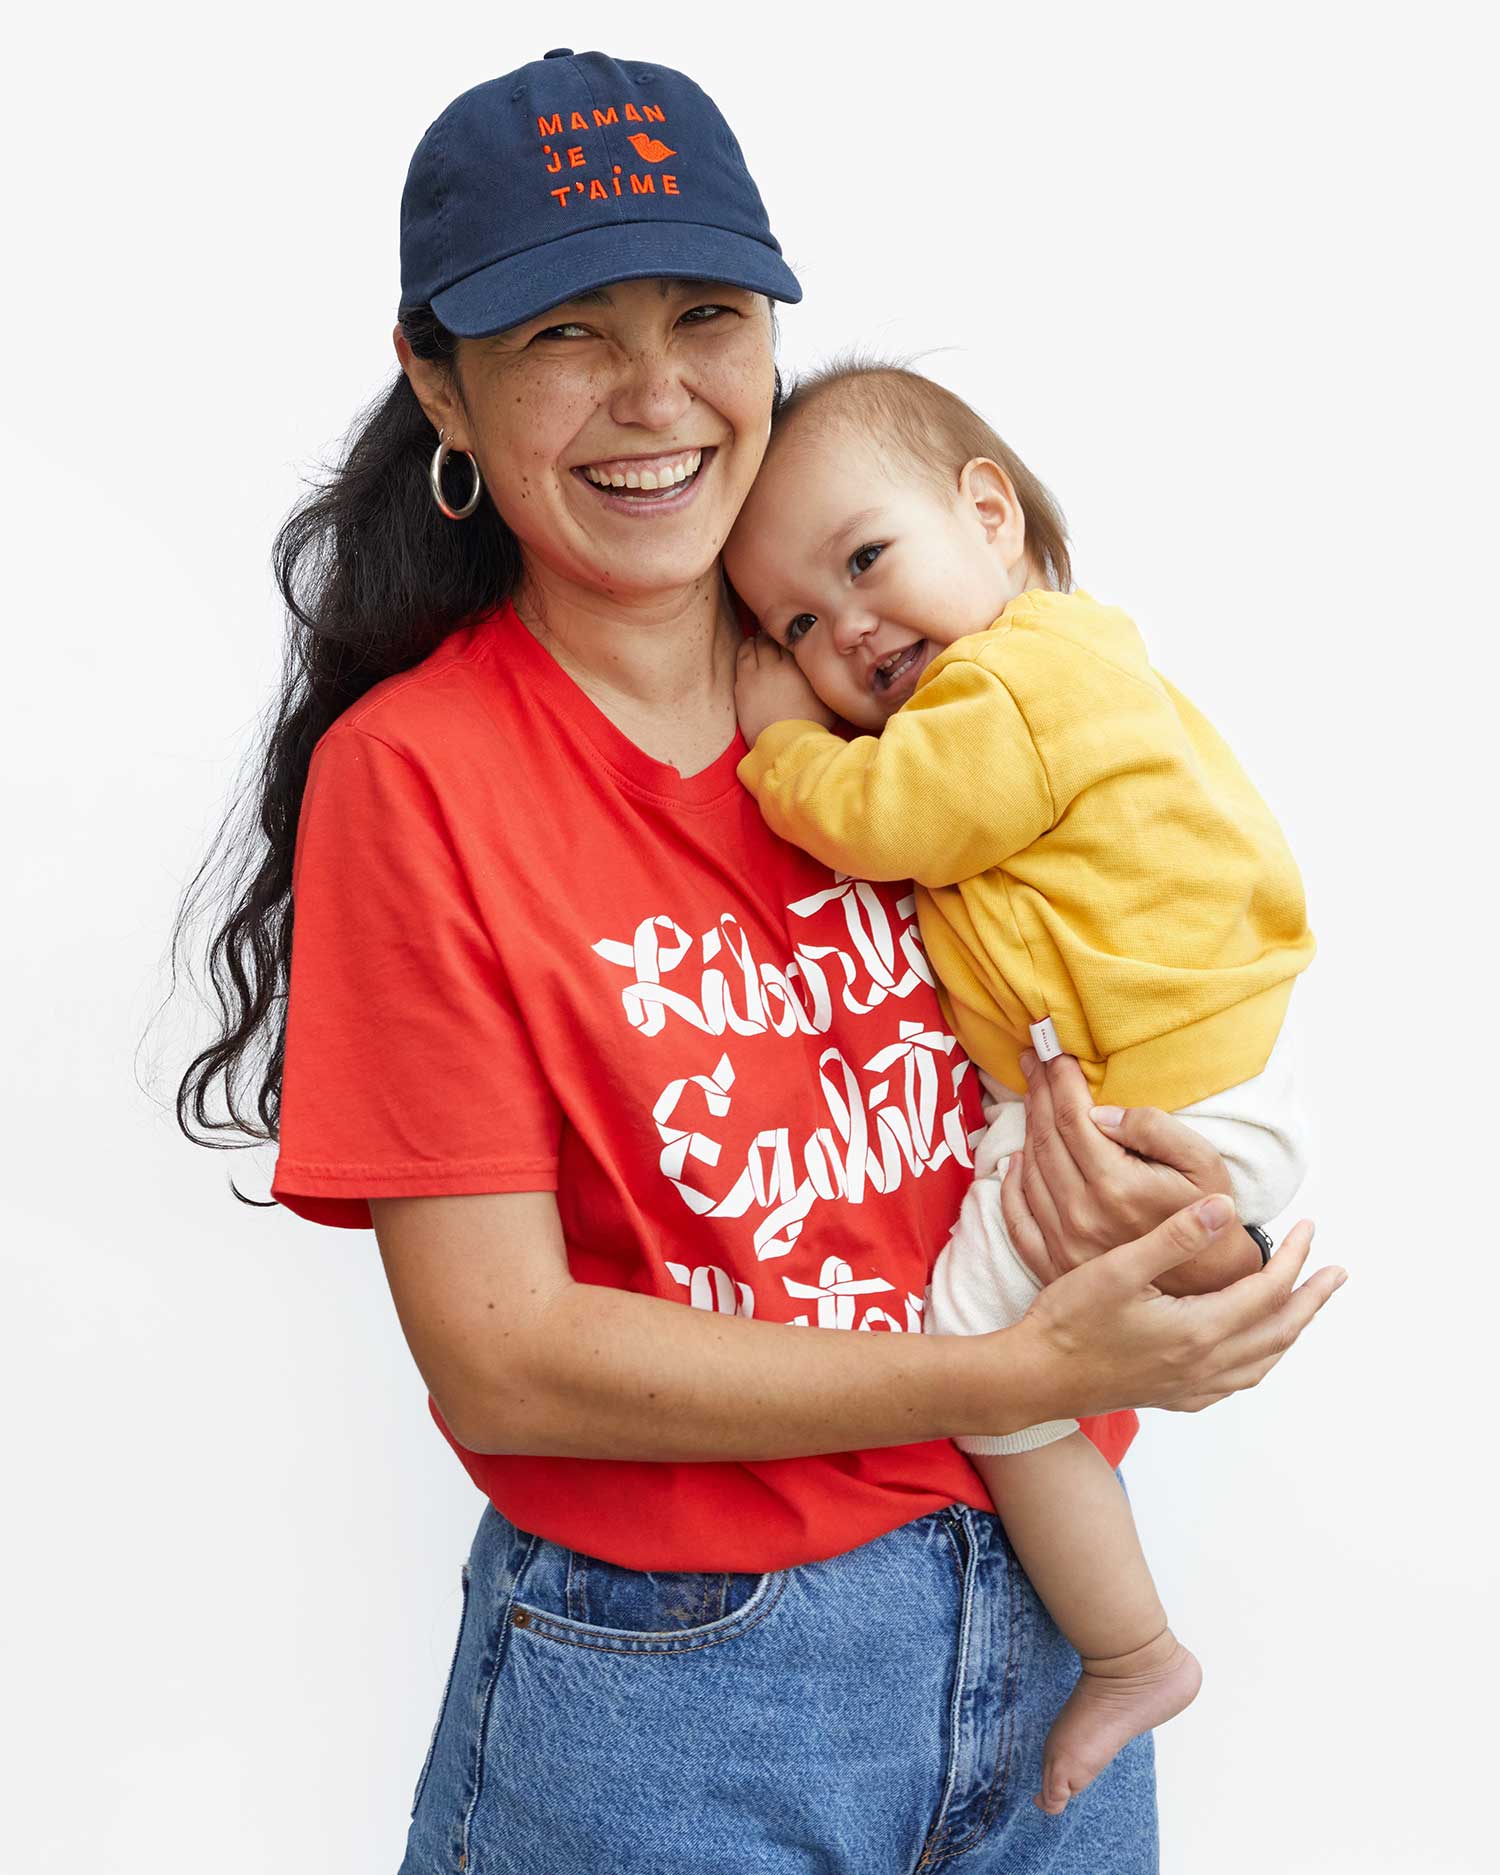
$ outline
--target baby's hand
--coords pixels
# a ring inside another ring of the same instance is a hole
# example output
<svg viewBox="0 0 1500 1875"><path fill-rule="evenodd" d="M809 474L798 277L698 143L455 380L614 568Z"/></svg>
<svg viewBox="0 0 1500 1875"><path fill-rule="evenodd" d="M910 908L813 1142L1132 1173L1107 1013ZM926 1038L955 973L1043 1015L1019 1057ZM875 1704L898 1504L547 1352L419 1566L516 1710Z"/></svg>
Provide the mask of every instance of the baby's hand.
<svg viewBox="0 0 1500 1875"><path fill-rule="evenodd" d="M763 632L739 646L736 670L736 710L746 743L751 746L762 731L772 723L790 719L806 720L830 728L836 720L834 713L821 702L791 655Z"/></svg>

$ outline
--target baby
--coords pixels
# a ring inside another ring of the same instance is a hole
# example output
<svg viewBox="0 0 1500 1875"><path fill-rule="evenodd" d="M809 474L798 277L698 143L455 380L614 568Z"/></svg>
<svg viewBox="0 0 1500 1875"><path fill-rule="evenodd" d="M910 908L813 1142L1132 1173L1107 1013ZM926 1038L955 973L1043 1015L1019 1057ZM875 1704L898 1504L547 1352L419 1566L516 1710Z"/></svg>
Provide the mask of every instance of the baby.
<svg viewBox="0 0 1500 1875"><path fill-rule="evenodd" d="M749 751L738 771L773 829L846 875L915 881L921 930L953 1031L980 1070L986 1098L973 1182L935 1270L926 1327L937 1332L984 1333L1018 1321L1039 1287L1012 1247L1001 1213L1000 1184L1025 1135L1023 1053L1075 1055L1102 1109L1147 1105L1175 1110L1208 1137L1230 1168L1239 1217L1258 1224L1287 1206L1302 1175L1285 1021L1294 981L1314 954L1298 871L1274 819L1213 727L1152 668L1131 619L1071 587L1063 522L1046 491L978 416L941 386L895 367L836 367L798 387L778 415L765 464L726 548L728 577L761 626L738 654L737 707ZM1117 1479L1071 1420L957 1442L973 1456L1032 1584L1083 1660L1081 1677L1047 1738L1040 1807L1059 1813L1132 1737L1183 1710L1199 1689L1199 1664L1171 1633Z"/></svg>

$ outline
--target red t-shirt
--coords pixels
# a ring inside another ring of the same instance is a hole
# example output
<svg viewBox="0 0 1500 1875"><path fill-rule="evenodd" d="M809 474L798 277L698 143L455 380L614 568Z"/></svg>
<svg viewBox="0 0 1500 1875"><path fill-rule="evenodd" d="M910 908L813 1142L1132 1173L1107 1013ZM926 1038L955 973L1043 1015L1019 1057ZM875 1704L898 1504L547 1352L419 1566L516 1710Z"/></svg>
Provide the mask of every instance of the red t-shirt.
<svg viewBox="0 0 1500 1875"><path fill-rule="evenodd" d="M450 637L417 669L381 683L340 718L314 750L296 844L293 951L276 1198L318 1223L368 1228L370 1197L555 1190L574 1278L764 1320L883 1332L919 1332L930 1269L961 1202L979 1115L975 1073L943 1026L907 888L845 881L770 832L735 773L743 741L689 779L630 743L506 608ZM767 1462L666 1463L473 1454L454 1439L432 1411L478 1487L519 1527L632 1568L759 1571L835 1555L954 1500L988 1509L981 1480L950 1441ZM1113 1463L1131 1440L1135 1416L1120 1413L1089 1428Z"/></svg>

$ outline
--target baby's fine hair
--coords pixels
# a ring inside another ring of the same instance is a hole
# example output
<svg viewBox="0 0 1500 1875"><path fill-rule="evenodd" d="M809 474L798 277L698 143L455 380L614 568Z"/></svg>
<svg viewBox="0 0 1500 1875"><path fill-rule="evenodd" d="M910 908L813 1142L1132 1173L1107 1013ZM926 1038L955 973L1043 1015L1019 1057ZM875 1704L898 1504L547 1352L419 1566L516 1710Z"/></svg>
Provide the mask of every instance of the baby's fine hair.
<svg viewBox="0 0 1500 1875"><path fill-rule="evenodd" d="M798 379L776 407L772 437L785 433L816 406L822 415L872 425L905 452L915 469L950 495L959 472L970 459L987 458L1002 466L1012 483L1024 515L1027 551L1034 565L1058 591L1070 590L1072 575L1065 520L1051 493L977 412L946 388L902 366L856 357L843 357Z"/></svg>

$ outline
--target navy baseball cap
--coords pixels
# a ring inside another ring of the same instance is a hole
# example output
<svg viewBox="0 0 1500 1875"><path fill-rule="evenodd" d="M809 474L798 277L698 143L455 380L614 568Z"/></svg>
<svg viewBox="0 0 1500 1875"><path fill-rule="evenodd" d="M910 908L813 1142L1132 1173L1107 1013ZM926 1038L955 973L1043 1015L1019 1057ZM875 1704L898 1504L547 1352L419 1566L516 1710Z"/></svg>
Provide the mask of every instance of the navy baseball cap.
<svg viewBox="0 0 1500 1875"><path fill-rule="evenodd" d="M656 64L561 49L459 96L428 129L411 160L401 208L401 307L429 305L445 326L463 338L487 336L588 291L619 281L660 276L720 281L795 303L802 289L783 259L737 141L713 101L686 76Z"/></svg>

